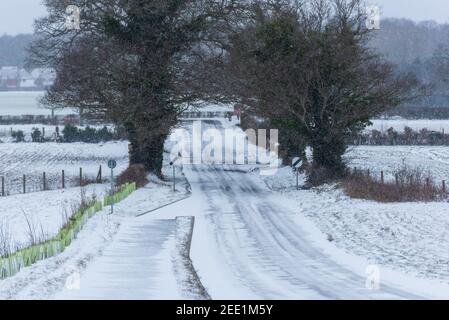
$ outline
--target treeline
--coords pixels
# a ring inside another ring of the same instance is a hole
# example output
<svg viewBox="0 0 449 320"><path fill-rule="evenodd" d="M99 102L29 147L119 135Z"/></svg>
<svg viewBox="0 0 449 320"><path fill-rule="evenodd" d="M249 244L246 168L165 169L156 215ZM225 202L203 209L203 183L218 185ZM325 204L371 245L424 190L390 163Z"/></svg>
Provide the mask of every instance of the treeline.
<svg viewBox="0 0 449 320"><path fill-rule="evenodd" d="M409 146L413 145L420 146L449 146L449 134L443 130L440 132L424 129L416 131L409 127L405 127L404 132L398 132L393 128L389 128L387 131L383 132L376 130L348 137L347 142L350 145L361 145L396 146L400 145Z"/></svg>
<svg viewBox="0 0 449 320"><path fill-rule="evenodd" d="M449 119L449 107L424 107L426 106L416 107L402 106L389 111L388 111L383 115L387 118L398 116L403 118L411 120L415 119L425 119L434 120Z"/></svg>
<svg viewBox="0 0 449 320"><path fill-rule="evenodd" d="M41 143L50 142L75 143L75 142L96 143L120 140L124 137L120 130L113 130L106 127L106 126L100 129L93 128L88 126L85 128L81 128L71 125L66 125L63 129L61 135L60 132L59 127L56 127L54 134L50 136L45 136L45 129L33 128L30 136L31 138L31 142ZM16 131L12 130L11 135L15 143L26 142L26 137L23 131L19 130Z"/></svg>
<svg viewBox="0 0 449 320"><path fill-rule="evenodd" d="M429 107L411 107L403 106L386 112L384 115L387 118L398 116L407 119L411 120L415 119L425 119L434 120L449 119L449 108Z"/></svg>
<svg viewBox="0 0 449 320"><path fill-rule="evenodd" d="M32 42L36 40L36 36L32 34L22 34L14 36L6 35L0 36L0 66L18 66L23 67L26 61L28 53L27 49L31 44Z"/></svg>
<svg viewBox="0 0 449 320"><path fill-rule="evenodd" d="M373 33L369 44L373 48L387 59L398 67L398 71L415 75L421 82L423 86L418 93L422 96L420 99L402 105L404 109L412 107L449 107L449 92L447 89L447 60L449 49L448 45L449 33L449 24L439 24L433 21L427 21L418 23L405 19L398 19L390 18L381 21L381 29Z"/></svg>
<svg viewBox="0 0 449 320"><path fill-rule="evenodd" d="M165 141L180 121L180 116L187 106L221 102L238 105L245 114L257 119L266 119L269 128L278 128L282 155L286 162L297 156L305 157L307 146L312 149L313 159L308 172L308 181L311 186L343 177L347 172L343 157L347 149L346 134L360 132L372 118L377 117L415 96L419 89L418 82L411 74L397 69L366 46L373 32L368 27L364 0L316 0L296 1L292 0L206 1L202 0L182 1L143 1L139 0L119 1L112 7L109 0L94 0L92 4L81 7L83 27L72 32L63 29L60 22L65 13L57 1L46 1L49 16L35 22L41 37L33 46L31 61L57 69L57 80L42 100L44 106L55 108L69 106L82 110L85 115L113 123L124 129L130 143L130 164L144 166L146 170L162 176Z"/></svg>

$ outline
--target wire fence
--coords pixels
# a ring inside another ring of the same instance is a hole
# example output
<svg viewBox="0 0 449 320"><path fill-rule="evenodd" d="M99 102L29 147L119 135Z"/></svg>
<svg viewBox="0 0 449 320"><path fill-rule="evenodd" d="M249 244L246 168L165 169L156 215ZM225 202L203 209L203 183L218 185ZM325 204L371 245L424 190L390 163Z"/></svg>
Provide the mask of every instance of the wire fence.
<svg viewBox="0 0 449 320"><path fill-rule="evenodd" d="M106 196L102 202L95 202L91 204L86 208L81 209L71 217L69 221L56 236L41 243L31 245L18 251L2 257L0 255L0 280L13 276L19 272L24 268L28 267L40 261L53 257L62 253L75 240L77 236L89 219L102 210L106 206L117 203L123 200L136 190L136 183L131 184L126 184L120 187L119 190L112 195Z"/></svg>
<svg viewBox="0 0 449 320"><path fill-rule="evenodd" d="M83 168L79 168L79 175L70 174L66 174L67 170L62 170L58 173L50 172L52 173L47 172L37 173L38 172L18 175L11 174L0 176L0 196L4 197L17 194L23 194L46 191L57 190L74 187L84 186L95 183L102 183L106 181L103 177L103 167L99 165L98 173L95 175L84 173Z"/></svg>

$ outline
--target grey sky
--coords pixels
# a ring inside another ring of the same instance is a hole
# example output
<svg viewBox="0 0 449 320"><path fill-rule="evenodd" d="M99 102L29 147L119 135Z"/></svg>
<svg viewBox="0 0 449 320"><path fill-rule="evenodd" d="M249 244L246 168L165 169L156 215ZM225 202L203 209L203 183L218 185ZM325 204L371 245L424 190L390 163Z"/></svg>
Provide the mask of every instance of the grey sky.
<svg viewBox="0 0 449 320"><path fill-rule="evenodd" d="M449 22L449 0L367 0L367 4L377 4L381 7L384 17L402 17L412 19L416 21L429 20L433 19L439 22ZM45 9L41 4L41 0L0 0L0 35L5 33L9 34L28 33L33 31L32 27L34 19L45 14Z"/></svg>
<svg viewBox="0 0 449 320"><path fill-rule="evenodd" d="M14 35L20 33L29 33L33 32L33 23L35 18L45 15L45 8L41 4L41 0L0 0L0 35L5 33Z"/></svg>
<svg viewBox="0 0 449 320"><path fill-rule="evenodd" d="M384 17L391 17L408 18L417 21L430 20L434 20L441 23L449 22L449 0L365 0L369 4L376 4L380 7Z"/></svg>

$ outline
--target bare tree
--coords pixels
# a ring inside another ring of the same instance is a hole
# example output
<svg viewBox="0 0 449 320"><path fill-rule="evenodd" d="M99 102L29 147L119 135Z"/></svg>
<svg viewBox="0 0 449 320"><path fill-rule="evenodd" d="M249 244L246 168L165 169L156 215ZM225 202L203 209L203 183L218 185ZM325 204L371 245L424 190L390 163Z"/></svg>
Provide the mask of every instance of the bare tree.
<svg viewBox="0 0 449 320"><path fill-rule="evenodd" d="M290 137L298 137L306 140L313 150L313 168L308 179L314 184L345 175L345 166L342 159L347 147L344 137L360 130L369 123L369 119L397 105L409 96L410 91L416 84L415 78L408 76L398 76L392 66L384 61L366 46L370 31L366 29L365 7L361 0L319 0L297 1L268 0L259 2L253 9L253 14L241 31L231 37L228 53L223 63L227 72L223 87L226 95L246 105L249 110L267 119L282 130L291 131ZM301 145L302 141L297 140L297 145Z"/></svg>
<svg viewBox="0 0 449 320"><path fill-rule="evenodd" d="M31 49L32 55L31 62L54 67L58 73L56 81L43 100L44 104L55 107L78 107L85 116L109 120L125 128L130 142L130 160L132 164L144 164L147 169L157 174L161 173L164 143L180 114L187 106L215 98L205 88L206 78L202 75L204 56L210 57L221 53L219 49L224 27L233 22L231 18L240 5L236 0L88 0L45 0L49 15L35 23L40 38ZM67 30L65 23L65 10L68 5L77 5L81 10L80 30Z"/></svg>

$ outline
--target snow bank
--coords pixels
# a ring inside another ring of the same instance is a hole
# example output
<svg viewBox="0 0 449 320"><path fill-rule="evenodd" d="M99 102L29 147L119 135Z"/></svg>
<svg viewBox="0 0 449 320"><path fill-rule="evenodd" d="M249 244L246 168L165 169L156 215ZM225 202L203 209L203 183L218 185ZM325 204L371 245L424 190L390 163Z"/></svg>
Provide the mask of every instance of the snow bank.
<svg viewBox="0 0 449 320"><path fill-rule="evenodd" d="M195 218L193 217L178 217L175 219L176 223L176 250L173 254L173 262L178 284L179 285L184 296L197 300L210 300L211 298L203 286L195 270L190 258L190 254Z"/></svg>
<svg viewBox="0 0 449 320"><path fill-rule="evenodd" d="M387 204L349 198L343 192L335 186L327 186L313 190L296 190L294 176L290 168L282 168L276 176L264 177L264 181L271 189L279 191L285 197L297 204L291 207L298 213L297 223L303 223L302 215L311 220L323 234L323 238L335 245L347 253L365 258L371 263L422 278L449 282L449 206L447 202L435 203L391 203ZM374 158L374 150L371 156L367 153L365 161L359 160L367 168L376 169L376 159L384 159L394 164L394 153L387 158L386 153L379 152ZM301 176L302 184L305 176Z"/></svg>

